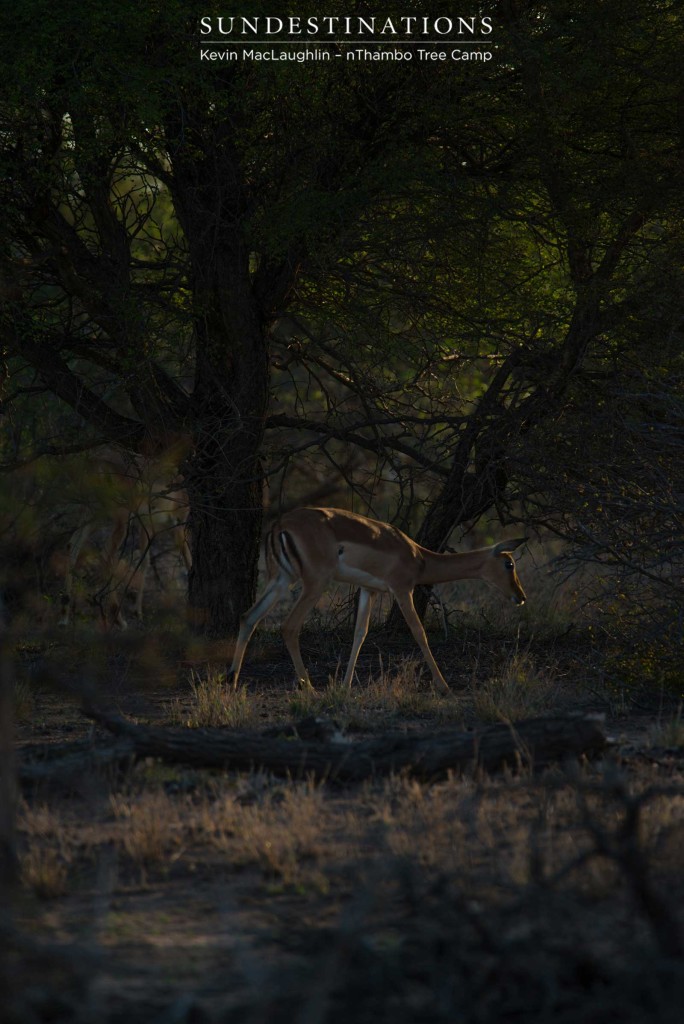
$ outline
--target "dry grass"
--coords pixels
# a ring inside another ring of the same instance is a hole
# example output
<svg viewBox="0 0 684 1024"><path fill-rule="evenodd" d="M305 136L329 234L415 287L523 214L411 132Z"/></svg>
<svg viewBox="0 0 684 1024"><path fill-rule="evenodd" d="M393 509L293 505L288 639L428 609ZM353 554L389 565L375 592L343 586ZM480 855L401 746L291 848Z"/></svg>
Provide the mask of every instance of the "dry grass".
<svg viewBox="0 0 684 1024"><path fill-rule="evenodd" d="M382 664L380 674L370 681L364 693L364 700L371 706L405 717L434 717L445 721L461 716L460 704L454 702L453 695L436 691L431 681L429 671L423 660L414 656L409 656L399 660L393 667L385 669Z"/></svg>
<svg viewBox="0 0 684 1024"><path fill-rule="evenodd" d="M387 667L381 662L380 673L370 677L365 684L354 681L349 688L342 684L342 671L339 665L334 675L330 676L326 687L321 691L303 690L293 695L289 702L289 709L295 717L313 715L336 715L357 720L361 716L368 716L377 713L401 717L434 717L445 722L462 716L461 705L454 700L453 695L436 693L429 678L429 671L421 659L410 655Z"/></svg>
<svg viewBox="0 0 684 1024"><path fill-rule="evenodd" d="M432 788L407 779L388 780L373 802L376 819L383 822L384 843L390 858L399 857L402 861L415 863L421 870L461 874L469 868L465 844L472 822L471 785L449 782Z"/></svg>
<svg viewBox="0 0 684 1024"><path fill-rule="evenodd" d="M110 799L111 810L120 826L117 836L118 844L134 864L142 868L164 864L171 855L175 855L182 842L182 825L178 804L161 789L153 789L134 795L112 795Z"/></svg>
<svg viewBox="0 0 684 1024"><path fill-rule="evenodd" d="M173 724L194 728L227 727L237 729L244 729L253 726L257 719L257 712L246 688L240 685L236 689L226 684L225 676L215 672L202 679L193 672L190 680L191 694L190 702L177 700L170 706L170 718Z"/></svg>
<svg viewBox="0 0 684 1024"><path fill-rule="evenodd" d="M486 722L504 721L509 722L540 714L551 709L558 700L559 692L552 668L539 669L530 653L517 651L507 657L496 674L482 684L474 684L473 707L478 718Z"/></svg>
<svg viewBox="0 0 684 1024"><path fill-rule="evenodd" d="M452 877L479 898L566 874L575 886L594 898L610 895L617 881L616 862L605 855L586 857L600 834L617 835L624 826L626 801L609 780L605 785L585 773L574 781L549 779L549 785L521 777L480 780L453 778L431 785L400 777L365 784L355 795L337 797L312 781L279 783L260 773L237 781L218 777L200 793L169 795L159 788L113 795L109 800L115 823L108 833L132 864L143 870L218 853L230 870L252 868L260 873L269 891L323 892L353 864L400 860L438 877ZM74 851L97 847L102 837L90 822L77 829L56 812L43 805L21 811L20 828L29 841L21 862L24 885L46 900L64 894ZM637 839L662 870L680 870L684 789L645 799Z"/></svg>
<svg viewBox="0 0 684 1024"><path fill-rule="evenodd" d="M684 898L684 760L675 750L681 746L681 711L649 734L650 744L674 749L642 757L625 748L619 785L616 768L594 765L537 774L450 778L430 785L401 777L344 787L251 774L137 764L125 777L108 775L96 797L59 790L56 800L18 809L19 848L22 885L39 900L24 900L22 926L62 937L86 932L95 902L113 955L103 983L118 985L117 1002L94 1006L101 1021L126 1019L121 1003L145 991L143 1014L180 1005L190 992L202 1016L206 992L229 992L236 1001L206 1017L275 1020L278 1014L309 1020L376 1020L379 1006L399 1020L452 1020L460 1016L481 1020L614 1019L631 1024L674 1024L675 1014L649 1015L627 989L642 971L644 991L662 1008L682 1006L678 991L666 988L680 960L666 952ZM482 643L466 629L459 650L438 652L438 662L465 686L471 671L485 681L447 696L432 692L427 669L416 656L396 662L345 689L337 671L320 693L296 693L289 702L295 715L331 714L366 731L431 730L439 719L517 720L557 706L562 679L569 674L563 648L553 647L558 669L548 665L549 644L512 649L521 613L502 610L503 639ZM227 689L218 676L192 679L192 703L177 701L170 710L176 724L251 726L272 700L269 725L279 724L287 698L271 683L255 696ZM35 744L44 744L45 707L52 708L53 739L63 741L64 708L37 691ZM302 984L295 965L305 964L316 984ZM581 999L594 1000L586 1015L573 1009ZM124 713L140 713L140 690ZM629 818L634 801L644 799L635 824ZM102 883L107 854L116 864Z"/></svg>
<svg viewBox="0 0 684 1024"><path fill-rule="evenodd" d="M67 843L68 830L62 815L55 809L44 803L40 803L32 805L23 800L19 808L17 827L20 832L32 838L53 839L63 843Z"/></svg>
<svg viewBox="0 0 684 1024"><path fill-rule="evenodd" d="M435 877L454 878L476 898L488 898L556 878L593 898L608 898L620 882L622 845L631 842L625 830L631 800L644 800L634 840L662 871L680 871L684 790L653 794L648 786L628 789L623 779L617 787L610 771L605 780L586 770L574 780L550 777L547 782L523 777L476 780L453 778L432 785L400 777L365 784L355 796L336 796L311 781L279 783L260 773L236 781L218 777L199 794L170 796L160 790L112 797L118 846L141 869L218 854L229 870L250 868L259 872L269 893L280 891L324 893L351 869L355 872L370 860L382 865L399 859ZM47 870L69 861L46 856Z"/></svg>
<svg viewBox="0 0 684 1024"><path fill-rule="evenodd" d="M31 845L20 859L20 878L23 885L41 900L51 900L64 896L68 890L68 863L60 852L52 846Z"/></svg>
<svg viewBox="0 0 684 1024"><path fill-rule="evenodd" d="M115 820L114 840L131 862L146 874L148 869L166 867L186 857L219 853L229 869L253 867L261 873L271 892L274 887L299 891L310 888L321 891L327 886L322 868L326 824L325 795L322 789L311 782L275 784L266 776L258 774L236 784L229 780L217 779L200 794L170 796L161 789L114 795L109 799Z"/></svg>
<svg viewBox="0 0 684 1024"><path fill-rule="evenodd" d="M290 712L296 717L316 716L342 713L347 714L351 712L357 699L356 689L343 686L340 664L333 675L329 676L327 684L323 690L303 688L292 694L288 702Z"/></svg>
<svg viewBox="0 0 684 1024"><path fill-rule="evenodd" d="M310 782L292 783L283 786L258 787L255 799L244 802L244 794L237 790L221 790L211 799L207 799L192 813L194 843L208 843L211 848L220 852L233 867L254 867L260 870L271 888L276 887L301 891L311 888L322 892L326 887L325 876L321 868L324 852L323 838L326 824L325 795L321 787Z"/></svg>
<svg viewBox="0 0 684 1024"><path fill-rule="evenodd" d="M18 812L17 829L24 842L19 858L19 868L22 884L41 900L51 900L66 895L69 866L73 858L73 842L70 828L59 813L45 804L31 806L22 801Z"/></svg>
<svg viewBox="0 0 684 1024"><path fill-rule="evenodd" d="M283 1013L309 1021L377 1019L377 1007L406 1020L452 1020L460 1013L489 1022L499 1019L559 1020L577 995L602 991L626 1024L652 1024L653 1017L624 1014L616 965L657 964L671 921L661 922L654 890L676 908L681 888L684 796L673 792L645 801L637 828L628 828L627 801L663 777L655 759L671 765L666 784L673 789L683 784L678 757L657 755L629 769L627 796L595 765L567 774L454 777L428 785L402 776L344 787L247 774L139 764L124 779L107 779L118 791L94 805L70 798L21 810L21 882L35 898L26 902L44 926L75 935L98 899L101 931L113 953L122 998L135 999L134 957L171 1002L194 992L201 1011L207 991L237 992L243 1004L220 1009L223 1016L275 1020L280 991L273 978L283 978L283 991L302 993L283 1005ZM435 653L455 691L446 695L432 691L428 669L417 655L381 664L380 670L344 689L339 669L319 693L278 693L276 680L233 693L216 674L191 680L191 691L169 709L175 725L249 727L311 714L333 717L359 731L432 730L440 720L517 720L557 707L568 668L562 646L514 644L518 620L510 619L504 637L488 644L467 630ZM682 714L662 723L649 739L656 746L676 746ZM302 986L293 966L307 959L315 985ZM97 893L108 854L115 865ZM546 999L552 1010L535 1011L535 999ZM176 971L183 959L190 965L185 979ZM111 1008L96 1006L104 1023ZM657 989L659 974L644 969ZM273 973L266 978L261 963L268 961ZM592 1019L609 1017L599 1005Z"/></svg>

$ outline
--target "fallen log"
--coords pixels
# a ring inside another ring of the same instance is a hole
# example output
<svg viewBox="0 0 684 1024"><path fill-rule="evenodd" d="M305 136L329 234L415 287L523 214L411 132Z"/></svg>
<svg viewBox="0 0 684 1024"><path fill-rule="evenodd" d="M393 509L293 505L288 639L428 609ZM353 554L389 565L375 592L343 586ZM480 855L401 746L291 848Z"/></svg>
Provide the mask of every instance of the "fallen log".
<svg viewBox="0 0 684 1024"><path fill-rule="evenodd" d="M130 741L136 755L157 757L166 761L204 767L230 768L239 770L264 769L278 775L356 782L378 775L403 772L425 779L439 778L450 771L457 772L479 769L489 772L502 769L506 765L516 768L524 765L538 768L559 760L593 755L604 749L608 742L602 716L577 715L531 719L511 724L496 724L474 732L447 730L425 735L391 735L356 741L323 742L268 737L258 733L232 732L222 729L163 728L133 724L118 715L90 707L84 713L119 737Z"/></svg>

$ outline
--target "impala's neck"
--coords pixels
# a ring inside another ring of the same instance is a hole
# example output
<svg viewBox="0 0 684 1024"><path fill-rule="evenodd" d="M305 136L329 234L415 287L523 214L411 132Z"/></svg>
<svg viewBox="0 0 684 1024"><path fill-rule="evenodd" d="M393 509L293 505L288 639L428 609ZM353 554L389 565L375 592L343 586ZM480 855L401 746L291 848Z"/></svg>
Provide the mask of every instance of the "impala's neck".
<svg viewBox="0 0 684 1024"><path fill-rule="evenodd" d="M487 560L491 558L491 549L485 549L464 553L437 553L421 547L421 553L425 562L418 582L422 584L431 584L470 579L482 578Z"/></svg>

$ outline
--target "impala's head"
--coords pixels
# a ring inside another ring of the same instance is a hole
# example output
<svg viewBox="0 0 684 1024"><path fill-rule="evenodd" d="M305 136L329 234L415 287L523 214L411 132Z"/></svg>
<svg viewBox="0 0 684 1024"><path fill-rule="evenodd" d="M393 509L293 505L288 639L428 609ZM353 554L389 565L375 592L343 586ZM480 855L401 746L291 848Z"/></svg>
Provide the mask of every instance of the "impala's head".
<svg viewBox="0 0 684 1024"><path fill-rule="evenodd" d="M518 539L502 541L490 549L492 560L488 568L486 579L497 587L500 591L517 605L522 606L527 599L517 574L515 563L512 552L529 538L524 537Z"/></svg>

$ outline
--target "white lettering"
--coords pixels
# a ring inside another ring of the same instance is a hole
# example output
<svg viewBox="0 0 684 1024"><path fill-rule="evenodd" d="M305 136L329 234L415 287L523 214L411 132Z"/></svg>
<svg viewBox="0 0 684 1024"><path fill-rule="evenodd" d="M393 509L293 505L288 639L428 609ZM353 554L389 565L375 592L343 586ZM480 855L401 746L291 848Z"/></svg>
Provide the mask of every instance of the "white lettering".
<svg viewBox="0 0 684 1024"><path fill-rule="evenodd" d="M238 53L235 51L200 50L200 60L223 61L233 61L238 59Z"/></svg>
<svg viewBox="0 0 684 1024"><path fill-rule="evenodd" d="M347 61L354 61L358 60L367 61L399 62L402 61L407 62L411 60L413 56L411 52L405 51L398 49L393 50L380 48L372 50L362 47L346 51L346 57Z"/></svg>
<svg viewBox="0 0 684 1024"><path fill-rule="evenodd" d="M451 52L451 59L454 60L487 62L493 59L493 55L491 51L471 50L469 51L456 49Z"/></svg>

